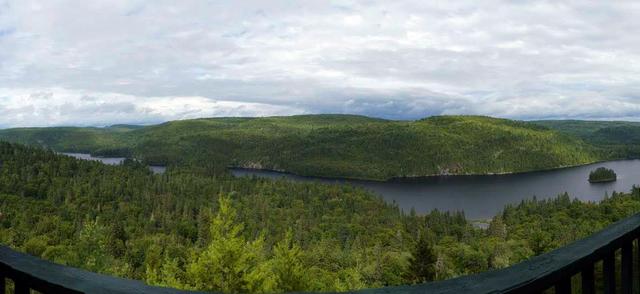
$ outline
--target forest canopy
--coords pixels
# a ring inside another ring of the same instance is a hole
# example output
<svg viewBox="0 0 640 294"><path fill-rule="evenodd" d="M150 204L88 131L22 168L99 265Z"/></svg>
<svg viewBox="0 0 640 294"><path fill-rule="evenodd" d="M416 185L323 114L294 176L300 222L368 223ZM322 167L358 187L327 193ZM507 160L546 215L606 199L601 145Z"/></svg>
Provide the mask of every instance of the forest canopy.
<svg viewBox="0 0 640 294"><path fill-rule="evenodd" d="M593 183L604 182L609 182L614 181L618 178L616 174L612 169L608 169L604 167L600 167L595 170L591 171L589 175L589 182Z"/></svg>
<svg viewBox="0 0 640 294"><path fill-rule="evenodd" d="M608 158L604 153L579 139L532 123L478 116L436 116L414 121L393 121L353 115L301 115L299 116L252 118L211 118L176 121L145 127L119 126L103 128L27 128L0 130L0 139L37 146L43 146L58 151L91 153L95 155L134 157L156 165L198 166L214 173L223 174L229 166L278 170L302 175L382 180L398 177L414 177L455 174L489 174L533 171L585 164Z"/></svg>
<svg viewBox="0 0 640 294"><path fill-rule="evenodd" d="M119 166L110 166L59 155L51 151L0 142L0 243L24 252L62 264L107 274L142 280L150 284L177 288L233 292L340 291L416 283L450 278L508 266L586 236L640 209L640 190L634 188L630 193L615 193L599 203L581 202L565 194L551 200L529 200L506 208L492 219L488 229L477 228L464 218L464 214L434 211L425 215L406 212L361 189L347 185L332 185L251 178L235 178L224 175L207 175L184 168L172 167L163 175L154 175L141 163L130 160Z"/></svg>

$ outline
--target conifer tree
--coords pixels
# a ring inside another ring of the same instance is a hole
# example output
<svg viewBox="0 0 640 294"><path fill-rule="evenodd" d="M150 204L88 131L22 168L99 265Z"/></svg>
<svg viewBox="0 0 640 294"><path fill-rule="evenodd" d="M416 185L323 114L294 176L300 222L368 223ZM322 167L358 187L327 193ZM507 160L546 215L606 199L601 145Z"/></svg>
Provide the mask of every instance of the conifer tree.
<svg viewBox="0 0 640 294"><path fill-rule="evenodd" d="M410 259L408 273L408 280L414 283L421 283L434 280L435 278L435 264L437 261L437 256L431 243L425 235L426 234L421 234L415 246Z"/></svg>
<svg viewBox="0 0 640 294"><path fill-rule="evenodd" d="M219 199L219 210L212 222L210 233L212 241L205 250L195 257L195 261L188 267L188 274L195 283L196 288L228 293L251 292L257 292L264 277L258 273L263 251L263 239L259 238L249 243L241 234L244 226L236 221L237 214L231 203L231 198L221 195Z"/></svg>
<svg viewBox="0 0 640 294"><path fill-rule="evenodd" d="M272 268L275 276L279 291L286 292L300 291L305 290L306 284L305 267L302 258L302 248L293 242L293 235L291 230L288 230L285 235L285 238L276 244L273 250L274 256L272 260Z"/></svg>

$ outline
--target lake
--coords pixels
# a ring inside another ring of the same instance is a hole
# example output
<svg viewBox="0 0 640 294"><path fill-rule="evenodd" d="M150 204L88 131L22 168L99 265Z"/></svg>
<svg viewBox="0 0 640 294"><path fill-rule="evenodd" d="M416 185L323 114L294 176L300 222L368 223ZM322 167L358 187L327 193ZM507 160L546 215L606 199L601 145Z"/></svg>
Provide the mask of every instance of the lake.
<svg viewBox="0 0 640 294"><path fill-rule="evenodd" d="M419 213L427 213L434 209L445 211L464 211L468 219L477 220L490 218L502 210L506 204L518 204L521 200L535 197L539 199L555 197L559 194L566 192L572 197L585 201L598 201L614 191L628 192L634 184L640 184L640 160L619 160L554 170L515 174L474 176L445 176L391 181L385 182L308 177L272 171L234 168L230 170L234 176L254 176L275 179L283 178L294 181L307 181L336 184L350 184L362 187L380 196L387 201L395 203L407 213L412 207ZM617 181L607 183L589 184L588 179L589 172L599 167L612 168L617 174ZM79 153L61 153L77 158L87 160L95 160L112 165L121 164L125 157L94 157L89 154ZM155 174L163 174L166 170L165 166L148 166Z"/></svg>
<svg viewBox="0 0 640 294"><path fill-rule="evenodd" d="M640 160L619 160L555 170L504 175L468 176L450 176L432 177L415 180L398 180L383 182L306 177L271 171L244 169L231 169L234 176L255 176L267 178L283 178L294 181L313 181L325 183L350 183L364 188L380 196L387 201L397 203L399 207L408 212L412 207L419 213L425 213L435 209L443 211L464 211L468 219L487 219L501 211L505 204L517 204L524 199L539 198L552 198L567 191L572 198L577 198L584 201L598 201L604 198L604 194L615 191L628 192L634 184L640 184ZM612 168L617 174L617 182L592 184L588 182L588 173L598 167Z"/></svg>
<svg viewBox="0 0 640 294"><path fill-rule="evenodd" d="M122 157L95 157L89 154L81 153L72 153L63 152L59 153L76 158L84 160L90 160L99 161L105 164L112 165L118 165L122 163L126 158ZM166 170L166 166L160 166L150 165L149 168L153 173L158 174L163 174Z"/></svg>

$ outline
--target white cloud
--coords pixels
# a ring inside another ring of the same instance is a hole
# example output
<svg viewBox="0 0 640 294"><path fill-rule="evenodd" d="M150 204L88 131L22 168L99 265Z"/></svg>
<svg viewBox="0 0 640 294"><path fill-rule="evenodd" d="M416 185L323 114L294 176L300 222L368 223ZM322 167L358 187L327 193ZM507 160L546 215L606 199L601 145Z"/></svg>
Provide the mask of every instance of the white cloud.
<svg viewBox="0 0 640 294"><path fill-rule="evenodd" d="M0 88L0 92L7 96L0 96L0 126L49 126L72 125L103 126L118 123L129 123L146 124L162 121L206 117L237 116L266 116L292 114L303 114L303 110L285 106L280 106L257 103L251 103L232 101L219 101L197 96L185 97L139 97L122 94L68 90L60 88L42 89L38 91L31 89L12 89Z"/></svg>
<svg viewBox="0 0 640 294"><path fill-rule="evenodd" d="M231 115L257 115L330 112L347 112L394 118L416 118L434 114L469 113L518 118L611 118L640 119L640 38L634 33L640 25L640 4L635 1L465 1L305 1L292 4L288 1L154 1L0 0L0 106L4 113L0 125L107 124L125 122L151 122L184 117ZM75 107L81 96L108 98L103 103L86 101ZM22 100L33 93L50 93L47 99ZM63 104L73 111L58 110Z"/></svg>

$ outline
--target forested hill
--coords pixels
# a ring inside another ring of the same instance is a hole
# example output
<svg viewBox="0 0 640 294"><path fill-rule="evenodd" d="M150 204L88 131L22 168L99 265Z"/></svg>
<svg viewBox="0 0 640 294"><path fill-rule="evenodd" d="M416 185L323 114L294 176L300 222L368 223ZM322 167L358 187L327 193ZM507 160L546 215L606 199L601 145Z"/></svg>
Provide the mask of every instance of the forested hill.
<svg viewBox="0 0 640 294"><path fill-rule="evenodd" d="M640 122L614 121L595 121L573 120L549 120L545 121L533 121L535 124L553 129L566 134L579 138L598 149L600 154L608 158L640 158Z"/></svg>
<svg viewBox="0 0 640 294"><path fill-rule="evenodd" d="M394 121L349 115L305 115L301 116L254 118L217 118L174 121L158 125L144 127L118 126L107 128L36 128L0 130L0 139L16 142L49 147L59 151L89 152L95 155L111 155L132 156L157 164L197 165L216 172L222 172L228 166L274 169L305 175L374 179L381 180L397 177L409 177L446 174L475 174L521 172L589 163L603 158L591 147L578 139L538 125L523 122L476 116L438 116L416 121Z"/></svg>

